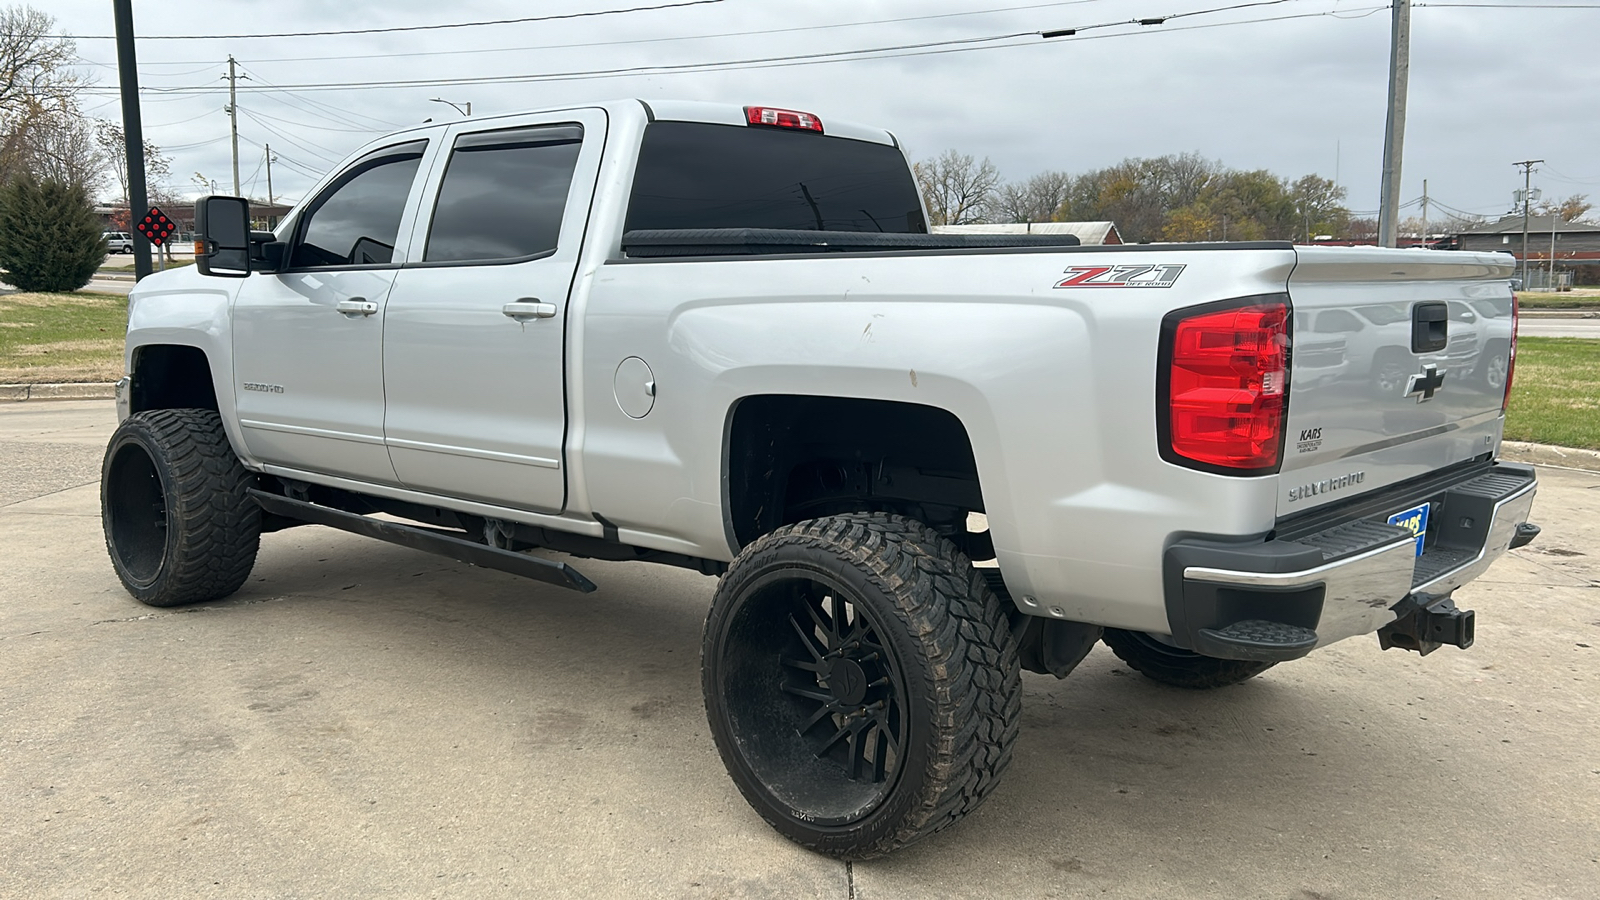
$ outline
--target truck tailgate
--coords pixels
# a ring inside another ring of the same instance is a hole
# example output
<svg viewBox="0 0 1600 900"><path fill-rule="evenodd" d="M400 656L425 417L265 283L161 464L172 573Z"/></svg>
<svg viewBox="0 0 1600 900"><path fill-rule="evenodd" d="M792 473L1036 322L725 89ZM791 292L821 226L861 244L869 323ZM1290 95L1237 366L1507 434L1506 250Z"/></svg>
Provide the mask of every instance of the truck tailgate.
<svg viewBox="0 0 1600 900"><path fill-rule="evenodd" d="M1503 423L1501 414L1513 337L1512 260L1507 254L1299 247L1289 286L1293 317L1287 427L1278 508L1280 518L1360 494L1497 451Z"/></svg>

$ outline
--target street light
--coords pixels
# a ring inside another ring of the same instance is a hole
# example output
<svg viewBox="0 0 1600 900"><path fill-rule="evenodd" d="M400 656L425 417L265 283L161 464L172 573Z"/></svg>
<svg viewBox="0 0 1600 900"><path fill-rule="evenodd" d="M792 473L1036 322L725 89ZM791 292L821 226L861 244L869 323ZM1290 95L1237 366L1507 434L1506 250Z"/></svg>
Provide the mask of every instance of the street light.
<svg viewBox="0 0 1600 900"><path fill-rule="evenodd" d="M470 101L460 104L440 98L430 98L430 102L436 102L443 103L450 106L465 117L470 117L472 113L472 105Z"/></svg>

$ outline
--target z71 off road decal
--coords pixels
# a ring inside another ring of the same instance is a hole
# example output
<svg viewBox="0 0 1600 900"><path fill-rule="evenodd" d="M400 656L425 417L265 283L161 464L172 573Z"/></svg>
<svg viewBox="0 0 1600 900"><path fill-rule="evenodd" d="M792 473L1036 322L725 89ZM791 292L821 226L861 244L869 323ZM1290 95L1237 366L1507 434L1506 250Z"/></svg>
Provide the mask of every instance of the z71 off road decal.
<svg viewBox="0 0 1600 900"><path fill-rule="evenodd" d="M1077 266L1068 269L1064 272L1068 277L1057 283L1055 288L1169 288L1174 284L1186 266L1182 264L1157 264L1151 265Z"/></svg>

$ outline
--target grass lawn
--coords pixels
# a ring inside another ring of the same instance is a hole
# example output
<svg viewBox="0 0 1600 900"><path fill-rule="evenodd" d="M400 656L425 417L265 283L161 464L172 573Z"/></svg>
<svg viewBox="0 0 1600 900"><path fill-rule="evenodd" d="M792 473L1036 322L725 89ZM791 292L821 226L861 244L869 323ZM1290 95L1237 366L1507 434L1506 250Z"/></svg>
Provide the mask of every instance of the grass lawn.
<svg viewBox="0 0 1600 900"><path fill-rule="evenodd" d="M127 325L127 298L119 295L91 293L50 294L24 293L0 294L0 383L108 382L120 378L123 373L123 348Z"/></svg>
<svg viewBox="0 0 1600 900"><path fill-rule="evenodd" d="M1574 292L1550 293L1518 292L1517 296L1520 307L1524 309L1554 309L1587 308L1600 309L1600 296Z"/></svg>
<svg viewBox="0 0 1600 900"><path fill-rule="evenodd" d="M1519 339L1512 393L1505 428L1506 439L1600 450L1600 339L1523 337Z"/></svg>

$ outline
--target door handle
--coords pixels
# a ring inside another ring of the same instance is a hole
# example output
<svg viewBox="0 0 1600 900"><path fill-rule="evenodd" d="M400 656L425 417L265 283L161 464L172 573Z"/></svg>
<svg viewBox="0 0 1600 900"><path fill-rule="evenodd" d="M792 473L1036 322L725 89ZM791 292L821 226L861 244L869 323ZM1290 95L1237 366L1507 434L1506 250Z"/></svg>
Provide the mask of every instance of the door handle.
<svg viewBox="0 0 1600 900"><path fill-rule="evenodd" d="M339 301L336 306L336 310L341 314L352 318L357 316L366 317L375 314L378 310L378 304L362 298L357 297Z"/></svg>
<svg viewBox="0 0 1600 900"><path fill-rule="evenodd" d="M557 309L554 304L541 302L536 298L522 298L514 302L505 304L502 308L503 314L514 319L521 321L532 318L550 318L556 315Z"/></svg>

